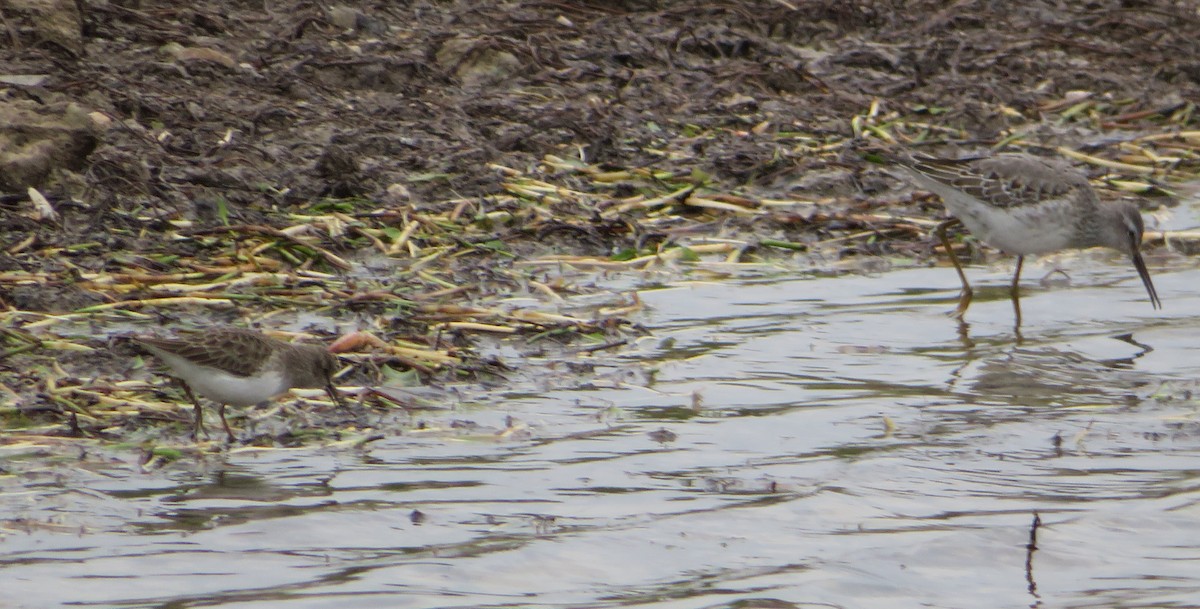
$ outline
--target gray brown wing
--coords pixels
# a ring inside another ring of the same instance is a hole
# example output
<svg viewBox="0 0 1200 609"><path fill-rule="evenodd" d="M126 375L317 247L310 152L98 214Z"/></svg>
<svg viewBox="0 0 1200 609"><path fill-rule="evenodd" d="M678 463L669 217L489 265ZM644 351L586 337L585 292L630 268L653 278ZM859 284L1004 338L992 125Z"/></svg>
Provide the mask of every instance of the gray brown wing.
<svg viewBox="0 0 1200 609"><path fill-rule="evenodd" d="M244 377L254 375L271 355L276 341L257 332L235 328L217 328L206 331L188 332L185 338L176 338L140 337L136 339L140 342L186 358L199 364L219 369L234 375Z"/></svg>
<svg viewBox="0 0 1200 609"><path fill-rule="evenodd" d="M952 187L999 208L1011 208L1040 203L1048 200L1068 198L1091 190L1086 177L1069 166L1022 154L958 159L941 159L924 157L896 158L897 162L934 180Z"/></svg>

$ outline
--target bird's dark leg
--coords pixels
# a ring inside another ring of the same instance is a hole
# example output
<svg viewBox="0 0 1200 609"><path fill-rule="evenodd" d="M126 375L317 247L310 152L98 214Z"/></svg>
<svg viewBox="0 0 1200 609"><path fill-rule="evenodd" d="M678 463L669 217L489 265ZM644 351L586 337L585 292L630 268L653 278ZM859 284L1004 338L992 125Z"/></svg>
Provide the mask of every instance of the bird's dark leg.
<svg viewBox="0 0 1200 609"><path fill-rule="evenodd" d="M201 406L198 400L186 382L180 381L187 396L192 402L194 406L194 419L193 432L192 436L194 441L199 441L199 436L202 431L207 438L209 436L203 427L203 415Z"/></svg>
<svg viewBox="0 0 1200 609"><path fill-rule="evenodd" d="M959 302L954 314L955 318L962 319L973 298L973 291L968 282L964 272L951 246L947 232L948 228L963 224L956 218L952 218L936 226L936 232L960 279L962 286Z"/></svg>
<svg viewBox="0 0 1200 609"><path fill-rule="evenodd" d="M226 404L224 403L219 403L219 415L224 428L227 434L227 442L231 444L236 440L236 437L227 421L225 414Z"/></svg>
<svg viewBox="0 0 1200 609"><path fill-rule="evenodd" d="M1018 255L1017 260L1017 264L1010 290L1011 295L1013 299L1019 299L1019 280L1023 265L1023 255Z"/></svg>
<svg viewBox="0 0 1200 609"><path fill-rule="evenodd" d="M1023 265L1023 255L1018 255L1016 268L1010 289L1010 293L1013 305L1015 316L1015 325L1018 334L1022 319L1019 298L1020 300L1019 281Z"/></svg>

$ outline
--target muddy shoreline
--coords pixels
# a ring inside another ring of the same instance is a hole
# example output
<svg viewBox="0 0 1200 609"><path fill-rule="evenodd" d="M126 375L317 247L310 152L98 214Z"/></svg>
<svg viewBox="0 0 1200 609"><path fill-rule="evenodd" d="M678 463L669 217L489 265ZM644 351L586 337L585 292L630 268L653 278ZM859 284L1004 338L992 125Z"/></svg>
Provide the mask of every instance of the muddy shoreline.
<svg viewBox="0 0 1200 609"><path fill-rule="evenodd" d="M942 213L935 199L910 192L884 170L845 153L843 143L856 136L957 150L1002 146L1071 156L1108 198L1131 197L1147 211L1172 203L1171 186L1200 172L1195 101L1200 98L1200 17L1180 2L1024 3L1017 9L984 3L943 8L944 2L544 3L345 3L327 9L308 3L73 3L27 0L0 9L9 25L0 108L4 156L0 160L0 312L3 382L0 409L11 438L76 437L177 443L188 408L136 353L112 339L125 331L218 324L252 325L302 339L327 341L353 330L369 331L393 348L353 354L341 383L359 389L387 384L484 386L523 374L520 353L558 349L568 358L621 347L638 337L636 294L596 288L588 273L679 268L697 260L758 264L782 261L808 273L864 272L931 259L936 252L928 231ZM374 436L321 408L292 408L251 442L290 445L328 434ZM402 425L410 406L364 392L361 407L385 413L378 426Z"/></svg>

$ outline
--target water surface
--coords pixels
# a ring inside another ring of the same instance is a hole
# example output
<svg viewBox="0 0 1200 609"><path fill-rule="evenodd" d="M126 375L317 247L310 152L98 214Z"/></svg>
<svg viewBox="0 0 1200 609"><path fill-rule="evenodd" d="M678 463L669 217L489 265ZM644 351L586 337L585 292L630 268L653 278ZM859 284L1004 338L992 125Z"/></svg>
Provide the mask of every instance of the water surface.
<svg viewBox="0 0 1200 609"><path fill-rule="evenodd" d="M968 269L979 290L965 328L950 318L958 283L950 268L907 269L878 275L818 278L768 269L718 281L684 281L640 291L647 308L638 318L652 333L625 347L571 358L588 365L586 374L563 374L561 357L529 358L521 366L548 371L466 401L448 396L445 409L414 414L436 430L464 421L455 433L408 432L355 449L241 450L186 468L141 472L135 459L9 467L0 502L16 523L0 539L0 607L100 606L109 607L829 607L1200 606L1200 432L1195 403L1200 269L1153 268L1165 309L1153 310L1127 261L1091 251L1069 259L1070 285L1038 283L1050 266L1028 265L1019 329L1007 297L1008 266ZM1027 549L1036 512L1041 520L1035 553Z"/></svg>

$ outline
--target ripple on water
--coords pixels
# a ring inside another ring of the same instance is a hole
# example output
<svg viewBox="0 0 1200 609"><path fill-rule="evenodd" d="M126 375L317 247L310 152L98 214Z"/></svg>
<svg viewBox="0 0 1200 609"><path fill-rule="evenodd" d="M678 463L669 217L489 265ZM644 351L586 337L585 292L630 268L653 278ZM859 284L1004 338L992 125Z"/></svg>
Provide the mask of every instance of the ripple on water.
<svg viewBox="0 0 1200 609"><path fill-rule="evenodd" d="M82 467L78 462L18 470L0 482L7 521L0 553L6 600L18 608L87 603L100 606L443 607L1027 606L1193 605L1199 596L1200 520L1200 433L1194 396L1196 271L1183 269L1154 275L1168 309L1150 311L1135 276L1086 254L1072 260L1072 286L1025 286L1023 327L1015 329L1005 287L1008 269L968 269L980 292L964 330L943 314L953 306L957 281L947 268L911 269L869 277L754 276L743 281L687 284L643 293L651 336L621 350L581 356L598 371L587 385L518 383L484 397L469 410L417 412L429 429L448 429L452 419L471 419L471 432L408 432L356 449L238 452L198 470L141 472L131 460ZM1026 550L1035 511L1042 518L1036 553ZM524 434L506 434L510 417L523 425Z"/></svg>

